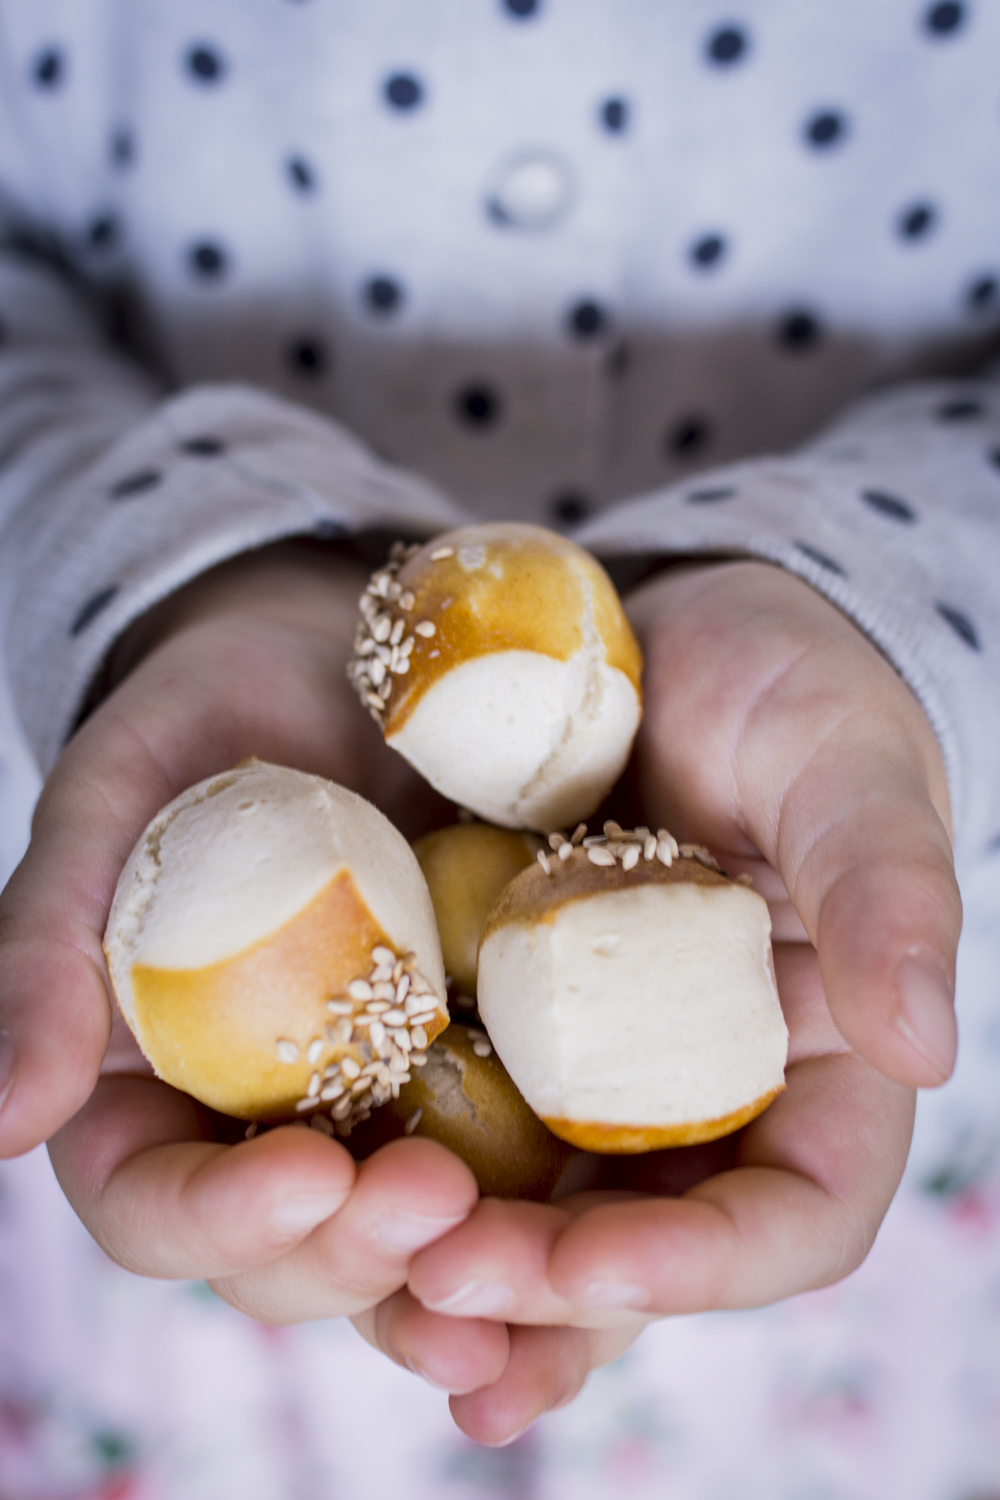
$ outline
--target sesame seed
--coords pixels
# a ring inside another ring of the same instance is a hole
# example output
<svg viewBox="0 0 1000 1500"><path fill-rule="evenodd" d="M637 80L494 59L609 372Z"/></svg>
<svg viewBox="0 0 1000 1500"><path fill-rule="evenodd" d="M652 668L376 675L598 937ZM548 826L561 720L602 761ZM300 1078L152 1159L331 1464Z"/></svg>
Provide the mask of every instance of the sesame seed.
<svg viewBox="0 0 1000 1500"><path fill-rule="evenodd" d="M567 842L563 834L557 831L548 834L548 842L551 849L556 852Z"/></svg>
<svg viewBox="0 0 1000 1500"><path fill-rule="evenodd" d="M367 981L360 979L356 979L351 981L347 987L349 995L355 1000L364 1001L368 1001L374 998L374 993L372 988Z"/></svg>
<svg viewBox="0 0 1000 1500"><path fill-rule="evenodd" d="M390 678L385 679L378 690L380 700L383 704L387 700L391 693L392 685Z"/></svg>
<svg viewBox="0 0 1000 1500"><path fill-rule="evenodd" d="M607 835L593 835L583 838L582 846L585 850L596 846L606 845L608 842Z"/></svg>
<svg viewBox="0 0 1000 1500"><path fill-rule="evenodd" d="M432 638L436 633L436 627L433 621L427 620L423 620L416 623L413 628L415 633L425 638Z"/></svg>
<svg viewBox="0 0 1000 1500"><path fill-rule="evenodd" d="M401 594L399 600L400 607L405 611L409 611L413 609L416 601L413 592L405 589Z"/></svg>
<svg viewBox="0 0 1000 1500"><path fill-rule="evenodd" d="M393 966L396 961L396 954L390 949L384 945L379 944L373 947L371 951L371 958L374 965L386 965Z"/></svg>
<svg viewBox="0 0 1000 1500"><path fill-rule="evenodd" d="M298 1060L300 1053L299 1047L294 1040L286 1039L279 1039L276 1044L276 1051L279 1061L288 1064L293 1064Z"/></svg>
<svg viewBox="0 0 1000 1500"><path fill-rule="evenodd" d="M386 673L386 666L379 658L374 658L369 665L369 675L371 680L375 687L379 687L384 680Z"/></svg>
<svg viewBox="0 0 1000 1500"><path fill-rule="evenodd" d="M361 1070L359 1064L352 1058L348 1056L343 1058L340 1065L343 1074L347 1079L353 1081L359 1077Z"/></svg>
<svg viewBox="0 0 1000 1500"><path fill-rule="evenodd" d="M404 638L398 647L401 657L408 658L415 647L416 642L415 637L411 635Z"/></svg>
<svg viewBox="0 0 1000 1500"><path fill-rule="evenodd" d="M348 1015L352 1015L354 1009L353 1002L336 999L331 999L326 1002L326 1008L329 1013L340 1016Z"/></svg>
<svg viewBox="0 0 1000 1500"><path fill-rule="evenodd" d="M382 700L376 694L372 693L366 692L364 696L364 700L368 707L374 711L377 718L382 706Z"/></svg>
<svg viewBox="0 0 1000 1500"><path fill-rule="evenodd" d="M409 656L402 656L396 660L391 670L397 675L407 675L410 669L410 660Z"/></svg>
<svg viewBox="0 0 1000 1500"><path fill-rule="evenodd" d="M333 1102L344 1094L346 1086L343 1082L339 1082L330 1084L321 1090L319 1097L322 1102Z"/></svg>
<svg viewBox="0 0 1000 1500"><path fill-rule="evenodd" d="M391 1005L395 999L395 987L390 979L389 980L379 981L372 985L375 999L380 1001L389 1003Z"/></svg>
<svg viewBox="0 0 1000 1500"><path fill-rule="evenodd" d="M368 977L368 982L372 984L388 981L393 977L394 963L379 963L371 972Z"/></svg>
<svg viewBox="0 0 1000 1500"><path fill-rule="evenodd" d="M252 1140L258 1131L258 1122L253 1120L247 1127L245 1131L245 1140Z"/></svg>
<svg viewBox="0 0 1000 1500"><path fill-rule="evenodd" d="M657 838L658 842L666 842L670 847L674 858L680 857L680 847L675 838L665 829L661 828L657 830Z"/></svg>
<svg viewBox="0 0 1000 1500"><path fill-rule="evenodd" d="M392 628L392 621L389 615L382 614L377 617L372 626L372 633L377 643L383 643L387 641L390 635Z"/></svg>
<svg viewBox="0 0 1000 1500"><path fill-rule="evenodd" d="M540 849L537 853L537 860L540 865L547 876L552 877L552 868L549 860L544 851Z"/></svg>
<svg viewBox="0 0 1000 1500"><path fill-rule="evenodd" d="M425 1026L436 1018L438 1012L433 1010L414 1014L409 1018L411 1027L421 1027ZM468 1000L469 997L458 997L458 1003ZM471 1001L469 1008L475 1008L475 1001Z"/></svg>
<svg viewBox="0 0 1000 1500"><path fill-rule="evenodd" d="M295 1108L297 1112L303 1112L316 1106L317 1102L313 1097L306 1097L297 1101Z"/></svg>
<svg viewBox="0 0 1000 1500"><path fill-rule="evenodd" d="M392 646L398 646L403 636L405 629L405 621L401 618L397 618L394 623L390 634L389 641Z"/></svg>
<svg viewBox="0 0 1000 1500"><path fill-rule="evenodd" d="M337 1022L334 1028L335 1040L344 1045L348 1044L351 1040L353 1032L353 1026L351 1018L347 1017L342 1017Z"/></svg>
<svg viewBox="0 0 1000 1500"><path fill-rule="evenodd" d="M357 1101L364 1095L368 1093L371 1087L371 1080L367 1077L360 1077L351 1084L351 1093Z"/></svg>
<svg viewBox="0 0 1000 1500"><path fill-rule="evenodd" d="M386 1026L393 1027L405 1027L407 1023L407 1017L405 1011L399 1008L392 1008L384 1013L383 1020Z"/></svg>
<svg viewBox="0 0 1000 1500"><path fill-rule="evenodd" d="M409 1056L409 1062L411 1067L421 1067L425 1065L427 1061L426 1053L421 1051L413 1051Z"/></svg>
<svg viewBox="0 0 1000 1500"><path fill-rule="evenodd" d="M429 557L432 562L436 562L450 557L454 555L454 548L448 546L444 546L436 549Z"/></svg>
<svg viewBox="0 0 1000 1500"><path fill-rule="evenodd" d="M307 1095L310 1099L314 1099L320 1092L322 1082L320 1072L314 1071L310 1078L307 1090Z"/></svg>
<svg viewBox="0 0 1000 1500"><path fill-rule="evenodd" d="M635 844L631 844L626 849L622 856L622 865L625 870L630 870L636 866L639 860L641 852L639 846Z"/></svg>
<svg viewBox="0 0 1000 1500"><path fill-rule="evenodd" d="M606 847L596 845L587 848L587 856L591 863L598 866L609 867L615 865L615 858L612 852Z"/></svg>
<svg viewBox="0 0 1000 1500"><path fill-rule="evenodd" d="M652 860L656 854L657 844L656 837L649 833L644 839L643 852L643 856L646 861Z"/></svg>
<svg viewBox="0 0 1000 1500"><path fill-rule="evenodd" d="M608 819L603 825L603 831L606 837L610 839L620 839L623 834L623 830L617 821Z"/></svg>
<svg viewBox="0 0 1000 1500"><path fill-rule="evenodd" d="M407 1120L404 1126L404 1133L408 1136L412 1135L419 1124L422 1117L422 1108L417 1108L411 1116Z"/></svg>
<svg viewBox="0 0 1000 1500"><path fill-rule="evenodd" d="M312 1128L317 1130L325 1135L333 1137L334 1132L334 1128L331 1122L324 1115L318 1114L312 1117L309 1123Z"/></svg>
<svg viewBox="0 0 1000 1500"><path fill-rule="evenodd" d="M373 1046L378 1048L384 1040L386 1035L386 1030L384 1024L376 1018L372 1018L370 1023L369 1034Z"/></svg>
<svg viewBox="0 0 1000 1500"><path fill-rule="evenodd" d="M577 826L572 835L570 841L572 846L578 846L582 841L586 835L587 827L586 823L581 822Z"/></svg>
<svg viewBox="0 0 1000 1500"><path fill-rule="evenodd" d="M366 1011L369 1016L380 1016L391 1007L389 1003L383 1000L378 1000L372 999L365 1007Z"/></svg>
<svg viewBox="0 0 1000 1500"><path fill-rule="evenodd" d="M669 868L673 862L673 851L670 844L665 839L661 839L657 842L656 849L656 856L663 865Z"/></svg>
<svg viewBox="0 0 1000 1500"><path fill-rule="evenodd" d="M427 1034L423 1026L419 1025L414 1025L411 1030L411 1036L412 1046L418 1050L422 1050L426 1048L428 1044Z"/></svg>
<svg viewBox="0 0 1000 1500"><path fill-rule="evenodd" d="M485 1058L491 1056L493 1049L491 1043L486 1037L475 1039L472 1045L472 1049L475 1055L481 1058Z"/></svg>
<svg viewBox="0 0 1000 1500"><path fill-rule="evenodd" d="M334 1106L330 1114L334 1120L340 1122L344 1121L350 1113L353 1106L353 1101L350 1094L345 1094Z"/></svg>
<svg viewBox="0 0 1000 1500"><path fill-rule="evenodd" d="M409 1018L427 1008L427 1000L425 996L411 992L406 995L403 1008Z"/></svg>
<svg viewBox="0 0 1000 1500"><path fill-rule="evenodd" d="M574 847L570 842L564 842L559 848L558 853L558 857L560 861L565 863L571 857Z"/></svg>
<svg viewBox="0 0 1000 1500"><path fill-rule="evenodd" d="M309 1064L314 1066L319 1060L322 1055L324 1048L324 1043L322 1039L316 1038L310 1044L307 1050L307 1060Z"/></svg>
<svg viewBox="0 0 1000 1500"><path fill-rule="evenodd" d="M405 1072L408 1066L405 1054L399 1048L394 1046L390 1054L389 1061L390 1068L394 1072Z"/></svg>
<svg viewBox="0 0 1000 1500"><path fill-rule="evenodd" d="M748 872L743 872L736 877L736 884L747 887L753 887L753 876Z"/></svg>

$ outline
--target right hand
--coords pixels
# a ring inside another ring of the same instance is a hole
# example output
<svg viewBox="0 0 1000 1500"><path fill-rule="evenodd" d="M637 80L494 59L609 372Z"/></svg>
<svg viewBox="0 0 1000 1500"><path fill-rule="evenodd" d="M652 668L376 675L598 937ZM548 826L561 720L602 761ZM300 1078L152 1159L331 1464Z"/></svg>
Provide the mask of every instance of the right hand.
<svg viewBox="0 0 1000 1500"><path fill-rule="evenodd" d="M210 1279L224 1298L257 1318L283 1323L362 1312L403 1288L411 1255L463 1220L477 1201L477 1186L467 1166L434 1142L404 1139L357 1166L343 1145L302 1127L282 1128L234 1145L225 1144L209 1112L154 1077L115 1009L101 944L109 907L123 863L152 815L182 790L252 754L329 777L375 799L411 837L434 812L433 796L388 749L344 677L364 573L331 551L309 543L285 543L232 562L197 580L141 620L118 649L122 680L70 741L41 794L27 854L0 900L0 1035L6 1039L7 1089L0 1112L0 1156L16 1156L48 1138L56 1175L79 1217L113 1260L143 1275ZM456 1390L496 1380L506 1364L509 1343L503 1326L457 1324L422 1313L411 1330L427 1374Z"/></svg>

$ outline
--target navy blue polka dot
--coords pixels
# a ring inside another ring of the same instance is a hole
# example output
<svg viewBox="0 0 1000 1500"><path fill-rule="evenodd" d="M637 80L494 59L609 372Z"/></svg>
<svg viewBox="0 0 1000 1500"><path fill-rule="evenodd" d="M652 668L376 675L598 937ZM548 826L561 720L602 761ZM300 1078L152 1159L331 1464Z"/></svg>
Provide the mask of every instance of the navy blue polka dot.
<svg viewBox="0 0 1000 1500"><path fill-rule="evenodd" d="M680 418L669 430L666 437L666 445L669 453L674 456L691 457L705 449L711 441L712 435L711 423L704 416L693 414Z"/></svg>
<svg viewBox="0 0 1000 1500"><path fill-rule="evenodd" d="M527 19L537 15L541 8L540 0L503 0L503 9L511 16L520 20Z"/></svg>
<svg viewBox="0 0 1000 1500"><path fill-rule="evenodd" d="M1000 275L992 274L984 274L976 277L969 283L964 294L964 300L971 311L982 312L995 309L1000 301Z"/></svg>
<svg viewBox="0 0 1000 1500"><path fill-rule="evenodd" d="M87 231L87 240L90 247L95 250L102 251L111 249L119 239L120 231L117 219L111 214L101 214L91 221Z"/></svg>
<svg viewBox="0 0 1000 1500"><path fill-rule="evenodd" d="M226 444L219 438L211 435L206 434L194 436L182 441L179 446L181 451L190 456L201 458L210 458L220 456L225 452Z"/></svg>
<svg viewBox="0 0 1000 1500"><path fill-rule="evenodd" d="M894 495L883 491L868 489L860 492L860 498L869 508L886 517L904 523L911 523L917 520L916 512L909 503Z"/></svg>
<svg viewBox="0 0 1000 1500"><path fill-rule="evenodd" d="M210 43L200 42L191 45L186 51L184 61L187 72L193 82L203 85L214 85L222 81L227 71L227 64L220 51Z"/></svg>
<svg viewBox="0 0 1000 1500"><path fill-rule="evenodd" d="M383 88L384 96L388 104L393 108L400 111L408 111L420 106L424 96L424 86L418 78L408 73L398 73L389 77L385 82Z"/></svg>
<svg viewBox="0 0 1000 1500"><path fill-rule="evenodd" d="M119 591L119 586L114 585L104 589L90 598L81 609L70 627L70 636L75 637L82 633L91 622L104 610L117 595Z"/></svg>
<svg viewBox="0 0 1000 1500"><path fill-rule="evenodd" d="M298 192L308 194L315 190L317 184L315 171L311 164L303 157L299 155L289 157L285 164L285 171L291 186Z"/></svg>
<svg viewBox="0 0 1000 1500"><path fill-rule="evenodd" d="M744 29L736 25L728 24L718 28L709 36L706 46L706 57L713 65L725 67L733 65L741 61L749 50L749 39Z"/></svg>
<svg viewBox="0 0 1000 1500"><path fill-rule="evenodd" d="M795 541L796 549L826 570L843 577L847 576L846 570L827 554L811 545L802 541Z"/></svg>
<svg viewBox="0 0 1000 1500"><path fill-rule="evenodd" d="M308 379L319 378L325 373L328 363L327 351L323 342L315 336L306 335L293 340L289 346L287 354L288 362L295 374Z"/></svg>
<svg viewBox="0 0 1000 1500"><path fill-rule="evenodd" d="M912 242L926 238L936 226L938 215L937 208L930 202L923 201L911 204L901 211L896 222L897 232L902 239Z"/></svg>
<svg viewBox="0 0 1000 1500"><path fill-rule="evenodd" d="M628 130L630 119L630 106L627 99L620 97L609 97L600 105L599 116L605 130L613 134L621 134Z"/></svg>
<svg viewBox="0 0 1000 1500"><path fill-rule="evenodd" d="M64 49L56 45L48 45L37 53L31 64L31 77L37 87L46 91L54 91L65 83L68 73L68 63Z"/></svg>
<svg viewBox="0 0 1000 1500"><path fill-rule="evenodd" d="M936 612L951 628L958 637L971 649L978 652L982 649L977 630L967 615L963 612L939 600L935 605Z"/></svg>
<svg viewBox="0 0 1000 1500"><path fill-rule="evenodd" d="M317 523L313 529L312 535L322 540L337 540L349 534L350 528L342 521L332 518L327 518Z"/></svg>
<svg viewBox="0 0 1000 1500"><path fill-rule="evenodd" d="M209 281L218 279L225 275L228 268L228 258L224 249L217 242L201 241L190 247L187 254L189 268L192 274L200 279Z"/></svg>
<svg viewBox="0 0 1000 1500"><path fill-rule="evenodd" d="M932 37L941 37L954 35L962 28L966 19L966 10L964 5L956 0L942 0L942 3L932 4L924 14L924 27Z"/></svg>
<svg viewBox="0 0 1000 1500"><path fill-rule="evenodd" d="M118 481L109 489L109 497L116 500L135 497L159 486L163 477L159 470L149 468L134 472Z"/></svg>
<svg viewBox="0 0 1000 1500"><path fill-rule="evenodd" d="M576 304L570 311L567 321L568 330L576 339L587 340L599 337L606 331L608 324L608 316L603 307L596 301L585 299Z"/></svg>
<svg viewBox="0 0 1000 1500"><path fill-rule="evenodd" d="M698 505L719 503L736 497L738 491L732 486L712 486L692 490L686 493L684 498L686 503Z"/></svg>
<svg viewBox="0 0 1000 1500"><path fill-rule="evenodd" d="M576 491L568 491L555 496L549 506L552 518L560 527L569 527L579 524L591 513L593 506L587 497Z"/></svg>
<svg viewBox="0 0 1000 1500"><path fill-rule="evenodd" d="M935 413L939 420L947 422L961 422L976 419L984 415L984 407L980 401L970 398L957 398L945 402L938 407Z"/></svg>
<svg viewBox="0 0 1000 1500"><path fill-rule="evenodd" d="M398 281L385 275L379 275L371 278L366 284L364 290L365 301L372 312L382 315L391 314L399 309L403 300L403 290Z"/></svg>
<svg viewBox="0 0 1000 1500"><path fill-rule="evenodd" d="M842 143L846 138L848 130L847 119L841 111L825 109L814 113L808 120L804 128L804 139L809 146L818 150L825 150Z"/></svg>
<svg viewBox="0 0 1000 1500"><path fill-rule="evenodd" d="M132 130L123 126L113 131L109 143L109 157L113 166L119 169L125 168L133 164L136 154L135 139Z"/></svg>
<svg viewBox="0 0 1000 1500"><path fill-rule="evenodd" d="M776 338L779 345L790 352L806 352L812 350L821 342L822 336L821 324L815 314L803 309L794 309L785 314L780 320L776 330Z"/></svg>
<svg viewBox="0 0 1000 1500"><path fill-rule="evenodd" d="M724 237L716 233L709 233L698 238L691 246L688 253L691 263L698 269L706 270L719 266L727 253L727 243Z"/></svg>
<svg viewBox="0 0 1000 1500"><path fill-rule="evenodd" d="M486 428L495 424L501 415L502 403L496 390L484 383L475 382L461 389L456 395L454 405L456 414L463 423L475 428Z"/></svg>

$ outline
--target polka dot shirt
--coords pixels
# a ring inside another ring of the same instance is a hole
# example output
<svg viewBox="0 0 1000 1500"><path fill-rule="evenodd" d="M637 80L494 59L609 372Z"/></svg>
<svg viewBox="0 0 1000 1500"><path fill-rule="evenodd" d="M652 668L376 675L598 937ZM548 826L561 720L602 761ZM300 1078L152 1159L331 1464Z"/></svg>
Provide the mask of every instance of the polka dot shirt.
<svg viewBox="0 0 1000 1500"><path fill-rule="evenodd" d="M0 197L6 248L0 261L0 491L11 682L30 739L43 765L51 764L115 635L155 600L224 557L290 534L337 537L375 527L419 536L468 515L518 517L570 530L621 567L652 554L754 555L794 570L835 601L884 649L920 697L945 747L964 845L974 855L1000 833L997 571L1000 567L1000 393L987 368L1000 335L999 8L982 0L738 0L432 0L274 0L196 5L193 0L1 0Z"/></svg>

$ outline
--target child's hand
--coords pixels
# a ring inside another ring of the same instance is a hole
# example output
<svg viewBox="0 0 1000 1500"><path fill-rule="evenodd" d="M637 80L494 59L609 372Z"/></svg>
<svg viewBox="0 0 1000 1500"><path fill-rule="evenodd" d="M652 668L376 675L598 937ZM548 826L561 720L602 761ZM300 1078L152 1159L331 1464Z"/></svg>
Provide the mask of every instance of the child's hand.
<svg viewBox="0 0 1000 1500"><path fill-rule="evenodd" d="M748 868L773 907L779 989L791 1032L787 1091L740 1135L715 1146L605 1161L597 1185L604 1190L545 1206L484 1200L460 1227L413 1259L407 1294L438 1314L502 1319L512 1324L569 1326L513 1328L512 1360L494 1387L452 1400L456 1420L472 1437L500 1442L571 1391L610 1352L588 1328L616 1325L620 1349L647 1316L761 1304L840 1278L864 1258L899 1181L912 1131L913 1086L941 1083L954 1064L955 1030L951 996L961 909L951 865L946 784L936 740L917 702L884 659L844 617L805 584L765 564L742 563L665 574L630 603L647 655L647 705L638 754L644 821L708 843L732 873ZM405 1325L411 1302L396 1298L370 1335L392 1354L395 1316Z"/></svg>

